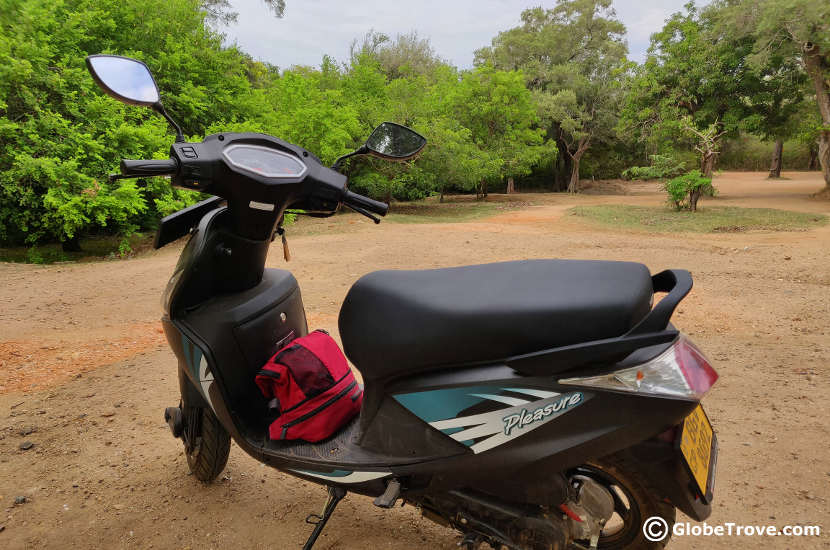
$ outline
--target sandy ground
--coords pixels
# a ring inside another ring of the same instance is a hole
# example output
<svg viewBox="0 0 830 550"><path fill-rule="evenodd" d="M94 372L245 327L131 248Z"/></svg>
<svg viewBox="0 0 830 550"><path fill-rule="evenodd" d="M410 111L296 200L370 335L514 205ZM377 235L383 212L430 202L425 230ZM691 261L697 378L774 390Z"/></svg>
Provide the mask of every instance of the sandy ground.
<svg viewBox="0 0 830 550"><path fill-rule="evenodd" d="M0 264L0 548L299 548L310 530L302 519L322 506L324 490L262 466L233 446L227 470L212 486L203 486L188 474L180 443L172 438L162 419L163 408L178 401L174 357L165 344L159 325L159 295L182 247L180 243L132 260L44 266ZM617 203L656 204L663 202L654 185L638 184L625 195L533 195L533 206L464 224L372 224L354 215L321 222L310 232L299 226L290 242L294 259L289 265L300 281L311 327L335 331L338 307L350 284L365 272L383 268L422 268L526 258L618 259L644 262L653 271L682 267L694 273L695 288L676 313L675 322L707 352L722 377L705 402L721 443L715 507L709 524L821 525L820 538L675 538L670 548L830 548L830 438L828 396L830 390L830 225L809 231L698 235L657 235L595 228L563 214L573 204ZM373 549L456 548L456 535L423 519L411 507L384 512L356 495L345 500L318 543L320 549ZM822 186L817 174L792 173L772 184L760 173L720 175L716 203L830 213L830 203L808 198ZM282 267L281 251L275 247L268 264Z"/></svg>

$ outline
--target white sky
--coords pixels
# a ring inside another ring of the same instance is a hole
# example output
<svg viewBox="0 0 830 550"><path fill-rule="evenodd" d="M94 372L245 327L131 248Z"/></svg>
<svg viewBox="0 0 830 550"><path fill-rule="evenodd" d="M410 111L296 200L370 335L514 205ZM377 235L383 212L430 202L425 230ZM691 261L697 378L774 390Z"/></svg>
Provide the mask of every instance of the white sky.
<svg viewBox="0 0 830 550"><path fill-rule="evenodd" d="M522 9L541 5L548 9L555 5L555 0L419 0L405 2L390 0L287 0L284 19L274 18L260 0L231 0L234 9L239 12L238 22L222 30L230 42L236 41L242 49L257 58L287 69L293 64L318 66L325 53L340 61L347 60L350 42L372 29L392 36L416 29L421 37L428 37L438 54L460 68L471 68L475 49L488 45L497 32L518 26ZM644 59L650 34L660 29L668 16L681 9L688 0L614 0L618 17L626 25L630 59L640 62Z"/></svg>

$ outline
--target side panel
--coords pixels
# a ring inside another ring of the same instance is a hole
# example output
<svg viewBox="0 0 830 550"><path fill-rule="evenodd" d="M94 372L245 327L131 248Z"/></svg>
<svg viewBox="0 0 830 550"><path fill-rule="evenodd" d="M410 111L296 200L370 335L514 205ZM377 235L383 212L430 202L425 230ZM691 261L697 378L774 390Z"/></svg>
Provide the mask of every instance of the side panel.
<svg viewBox="0 0 830 550"><path fill-rule="evenodd" d="M431 475L430 490L445 491L461 487L474 488L493 494L512 494L516 499L539 503L553 494L531 490L550 481L553 474L640 443L676 425L694 409L696 402L604 391L575 389L571 386L559 386L554 376L525 377L504 366L482 366L393 381L385 390L393 399L383 399L361 440L362 445L376 445L380 439L367 436L397 428L388 424L391 402L404 408L411 419L447 437L460 447L461 452L454 453L433 461L393 467L395 475ZM435 456L435 448L410 449L414 456ZM529 488L524 494L516 494L515 487Z"/></svg>

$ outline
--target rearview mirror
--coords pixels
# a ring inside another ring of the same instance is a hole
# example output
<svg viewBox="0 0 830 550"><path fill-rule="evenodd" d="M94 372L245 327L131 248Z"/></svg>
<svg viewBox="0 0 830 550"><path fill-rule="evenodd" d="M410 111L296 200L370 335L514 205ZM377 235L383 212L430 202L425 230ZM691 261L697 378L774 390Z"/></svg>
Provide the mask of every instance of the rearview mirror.
<svg viewBox="0 0 830 550"><path fill-rule="evenodd" d="M384 122L373 131L364 146L368 153L377 157L393 160L405 160L413 157L421 151L428 141L421 135L407 127L391 122Z"/></svg>
<svg viewBox="0 0 830 550"><path fill-rule="evenodd" d="M176 132L176 142L185 142L181 128L164 109L160 100L160 94L154 79L147 65L140 61L130 58L113 55L91 55L86 58L86 64L91 75L97 84L109 95L122 102L133 105L150 107L164 117Z"/></svg>
<svg viewBox="0 0 830 550"><path fill-rule="evenodd" d="M92 76L98 85L109 95L127 104L146 106L156 106L160 101L159 92L150 70L143 62L129 58L111 55L94 55L86 57L86 64Z"/></svg>

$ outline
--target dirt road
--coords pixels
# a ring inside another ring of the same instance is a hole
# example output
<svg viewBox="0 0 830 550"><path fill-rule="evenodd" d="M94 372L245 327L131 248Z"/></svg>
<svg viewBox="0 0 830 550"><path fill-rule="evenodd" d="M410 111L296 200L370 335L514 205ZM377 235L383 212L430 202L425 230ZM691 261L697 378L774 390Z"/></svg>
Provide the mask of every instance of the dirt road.
<svg viewBox="0 0 830 550"><path fill-rule="evenodd" d="M260 465L233 446L225 474L211 486L204 487L189 475L181 448L162 420L163 407L177 403L176 365L159 329L159 297L182 244L131 260L44 266L0 264L0 548L299 548L311 528L302 520L323 505L324 490ZM830 226L802 232L664 235L597 229L563 213L571 205L616 202L656 205L663 200L652 185L640 185L624 196L533 196L534 207L471 222L451 224L373 224L357 217L341 217L336 231L319 221L319 230L291 238L292 268L301 285L311 327L335 331L339 305L351 283L365 272L383 268L422 268L526 258L575 258L643 261L653 272L668 268L690 269L696 286L677 313L674 322L706 350L722 377L705 402L721 443L715 508L709 524L729 522L760 525L820 524L821 537L762 539L675 539L669 548L830 548L830 405ZM390 548L456 548L456 535L423 519L410 507L385 512L359 496L343 502L318 545L320 549ZM808 198L822 186L818 175L793 173L773 184L757 173L721 175L719 203L829 213L830 203ZM284 265L276 246L269 259L270 266Z"/></svg>

